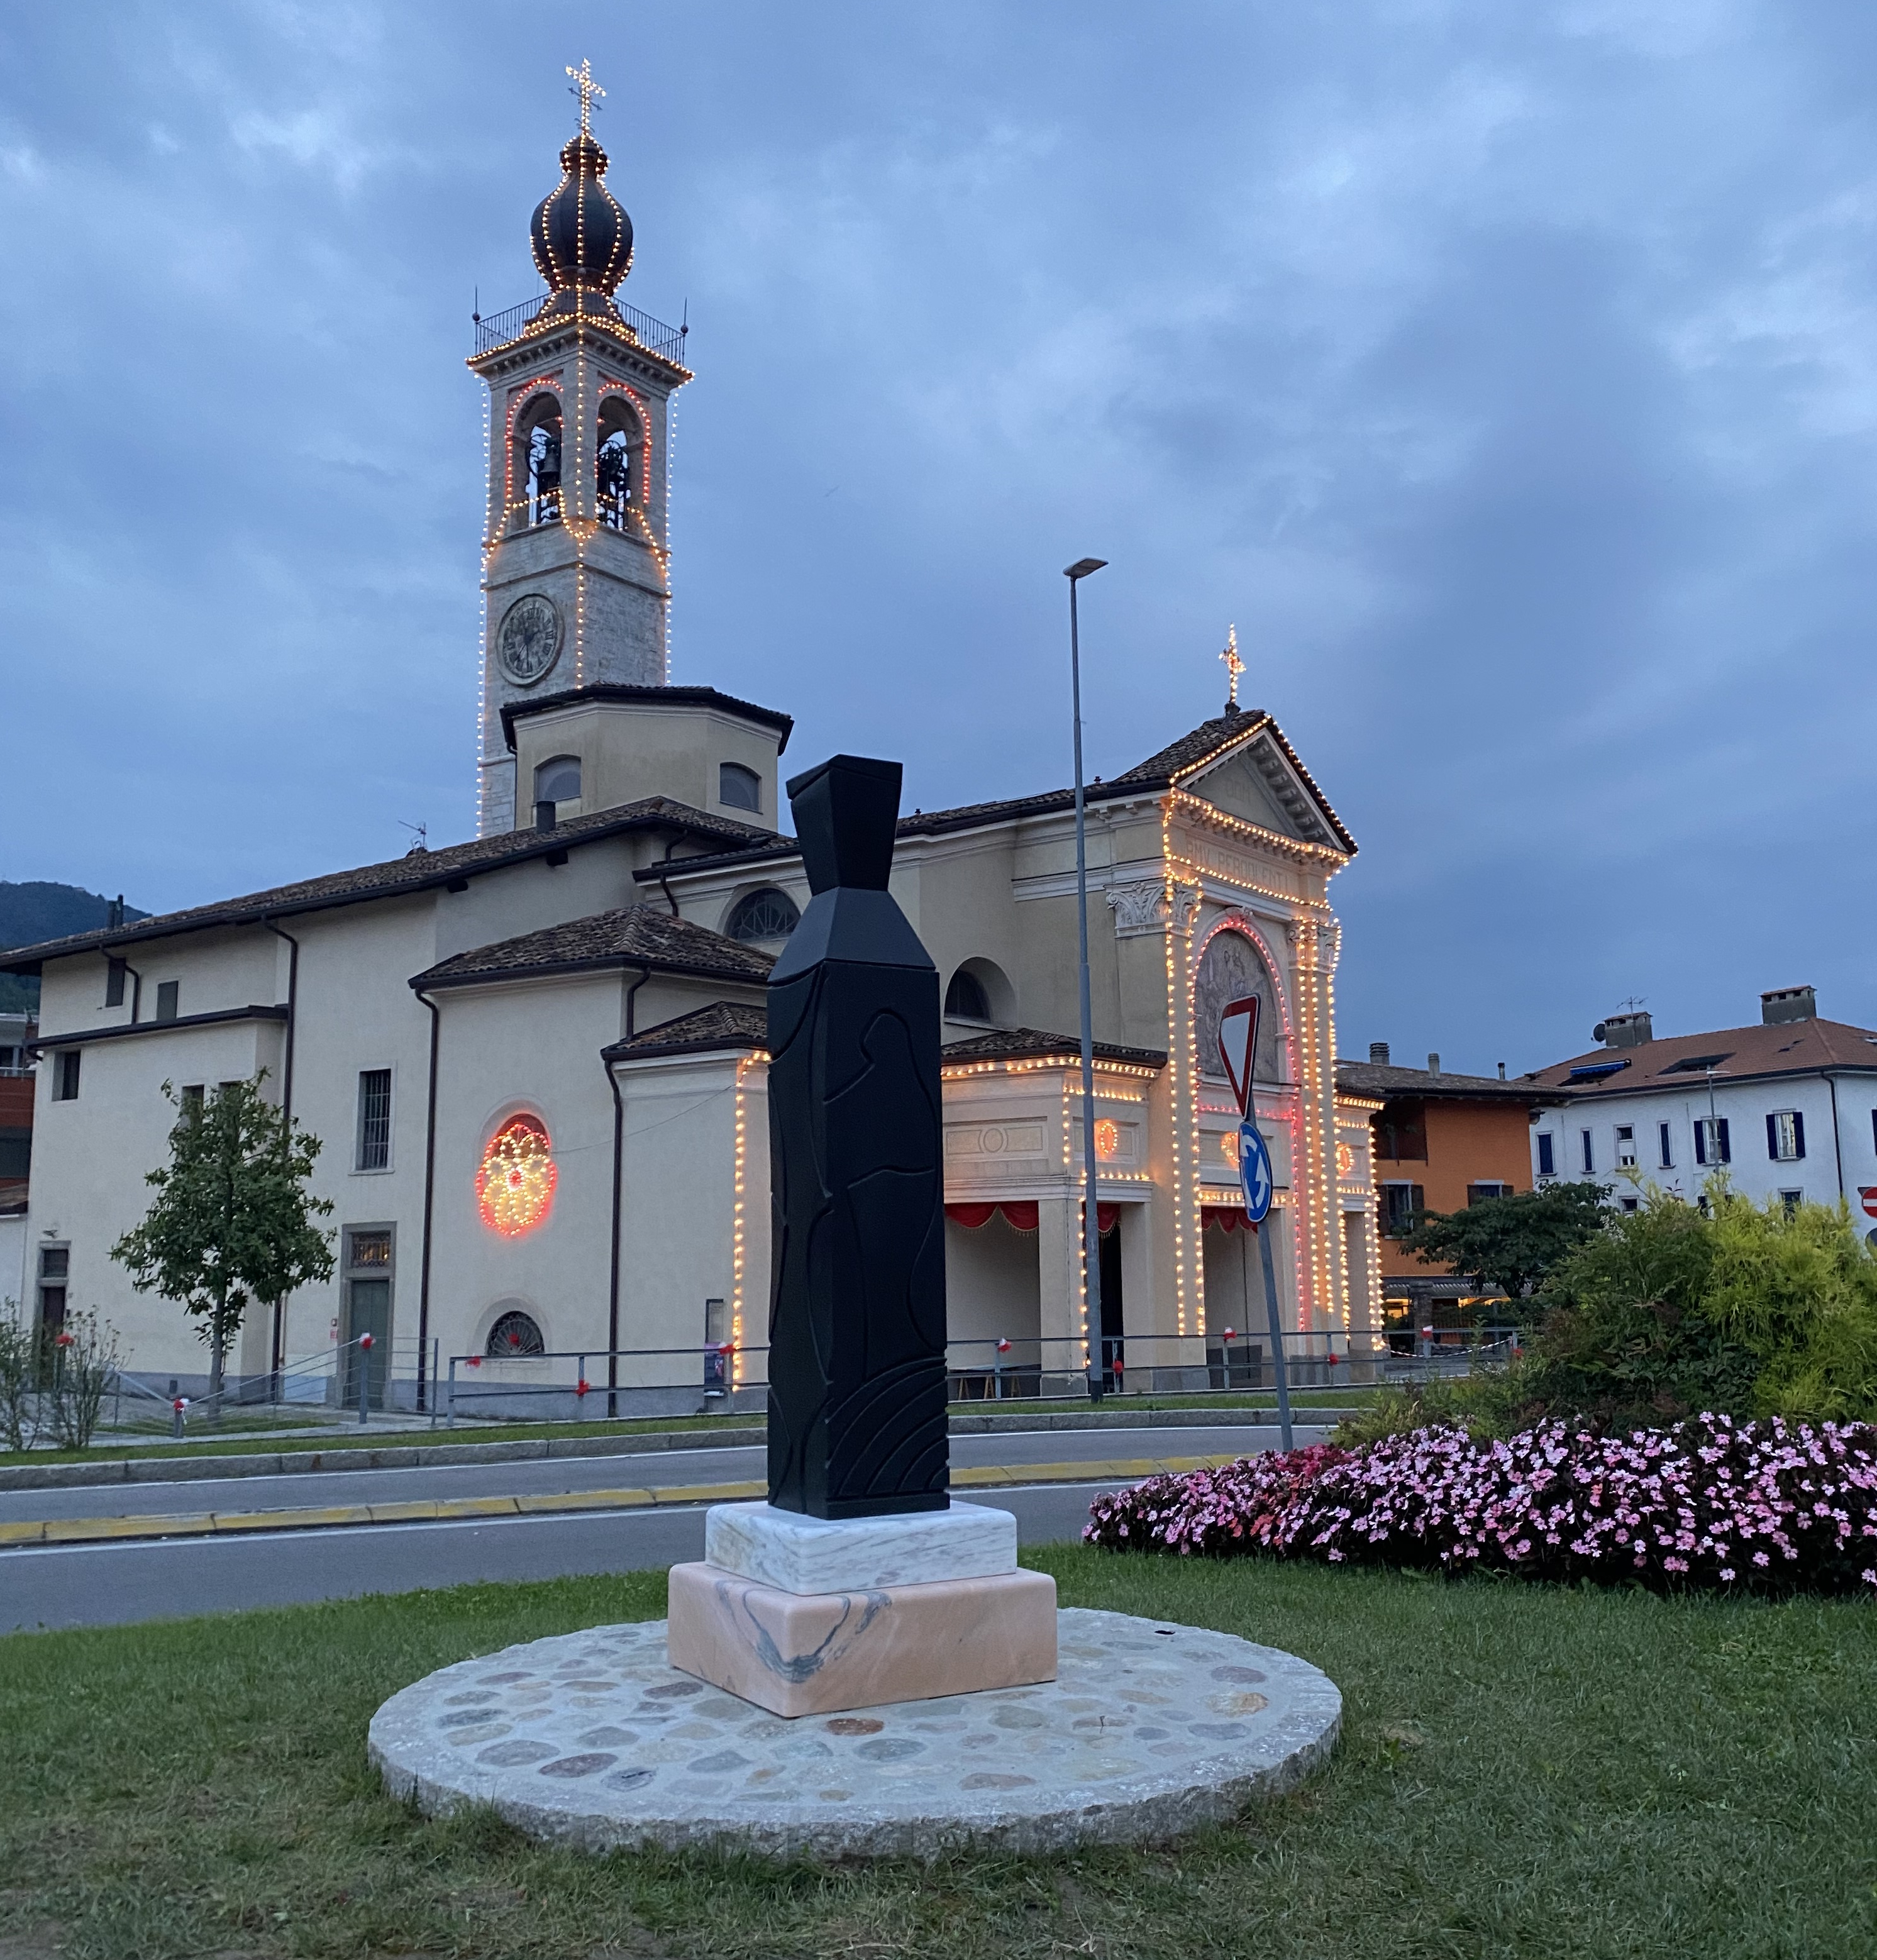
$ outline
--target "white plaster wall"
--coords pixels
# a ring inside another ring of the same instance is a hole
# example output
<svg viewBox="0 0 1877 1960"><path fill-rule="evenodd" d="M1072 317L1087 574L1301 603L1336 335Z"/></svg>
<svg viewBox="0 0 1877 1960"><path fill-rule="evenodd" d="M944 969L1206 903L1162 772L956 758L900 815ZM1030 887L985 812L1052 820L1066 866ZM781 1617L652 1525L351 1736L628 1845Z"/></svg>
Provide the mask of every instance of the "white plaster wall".
<svg viewBox="0 0 1877 1960"><path fill-rule="evenodd" d="M283 1029L279 1022L236 1021L203 1027L167 1026L87 1046L81 1052L79 1097L72 1101L52 1100L53 1068L41 1064L35 1104L32 1218L33 1244L69 1244L68 1307L78 1312L94 1309L116 1329L125 1367L132 1373L205 1378L208 1357L180 1306L153 1295L135 1293L127 1271L110 1258L112 1246L142 1219L155 1195L143 1181L145 1172L168 1162L168 1136L177 1111L161 1094L161 1083L213 1084L269 1069L270 1092L278 1096Z"/></svg>
<svg viewBox="0 0 1877 1960"><path fill-rule="evenodd" d="M947 1329L952 1367L989 1369L994 1360L991 1348L959 1344L1008 1338L1018 1345L1016 1360L1034 1367L1038 1356L1032 1344L1040 1334L1038 1232L1019 1232L998 1214L982 1227L969 1229L948 1219L945 1228Z"/></svg>
<svg viewBox="0 0 1877 1960"><path fill-rule="evenodd" d="M1715 1083L1713 1112L1729 1122L1732 1160L1726 1167L1734 1188L1763 1204L1783 1190L1799 1189L1808 1201L1834 1204L1840 1196L1840 1168L1834 1141L1832 1083L1823 1075ZM1556 1139L1557 1182L1583 1180L1582 1131L1591 1131L1595 1180L1613 1185L1612 1203L1637 1195L1637 1187L1617 1172L1615 1128L1626 1123L1635 1128L1640 1178L1692 1201L1713 1168L1694 1162L1694 1125L1711 1113L1706 1080L1694 1077L1685 1089L1627 1096L1611 1096L1541 1112L1532 1131L1531 1151L1535 1183L1538 1179L1538 1138L1548 1132ZM1877 1152L1872 1150L1871 1110L1877 1105L1877 1085L1869 1078L1840 1078L1837 1144L1844 1151L1844 1195L1861 1216L1857 1187L1877 1182ZM1799 1161L1778 1161L1768 1157L1765 1119L1770 1112L1788 1110L1803 1113L1807 1156ZM1669 1124L1674 1166L1664 1169L1659 1161L1658 1125Z"/></svg>

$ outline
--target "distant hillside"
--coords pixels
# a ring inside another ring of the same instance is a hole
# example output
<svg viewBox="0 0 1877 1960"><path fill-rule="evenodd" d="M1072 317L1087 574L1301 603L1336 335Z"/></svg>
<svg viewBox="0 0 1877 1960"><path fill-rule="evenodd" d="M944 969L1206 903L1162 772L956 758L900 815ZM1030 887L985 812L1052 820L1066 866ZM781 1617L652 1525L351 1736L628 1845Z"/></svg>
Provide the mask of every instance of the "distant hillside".
<svg viewBox="0 0 1877 1960"><path fill-rule="evenodd" d="M104 926L107 921L110 899L64 883L42 881L12 883L0 880L0 949L21 947ZM37 979L0 974L0 1012L37 1008L39 988ZM127 921L148 918L150 915L127 904L123 916Z"/></svg>

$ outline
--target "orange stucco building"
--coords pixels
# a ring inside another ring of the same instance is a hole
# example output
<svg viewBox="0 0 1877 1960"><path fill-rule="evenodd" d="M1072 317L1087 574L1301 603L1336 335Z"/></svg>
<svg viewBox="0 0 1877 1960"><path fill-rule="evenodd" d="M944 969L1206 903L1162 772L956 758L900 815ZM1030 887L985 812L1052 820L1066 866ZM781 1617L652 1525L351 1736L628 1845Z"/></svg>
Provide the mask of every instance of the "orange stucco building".
<svg viewBox="0 0 1877 1960"><path fill-rule="evenodd" d="M1424 1263L1401 1247L1401 1239L1417 1212L1452 1212L1483 1200L1531 1188L1530 1124L1537 1109L1560 1099L1524 1082L1442 1071L1434 1055L1424 1070L1392 1065L1386 1045L1377 1043L1368 1063L1338 1062L1338 1092L1380 1106L1372 1117L1384 1325L1398 1326L1468 1316L1482 1296L1475 1278Z"/></svg>

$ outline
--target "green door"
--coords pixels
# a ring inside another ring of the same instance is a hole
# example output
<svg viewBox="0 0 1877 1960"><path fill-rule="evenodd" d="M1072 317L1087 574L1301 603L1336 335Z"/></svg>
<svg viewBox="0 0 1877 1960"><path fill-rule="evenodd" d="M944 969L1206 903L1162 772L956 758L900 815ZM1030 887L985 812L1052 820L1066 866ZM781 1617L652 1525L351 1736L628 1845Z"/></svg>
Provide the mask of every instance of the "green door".
<svg viewBox="0 0 1877 1960"><path fill-rule="evenodd" d="M371 1407L383 1407L384 1386L390 1357L390 1285L389 1278L353 1278L348 1282L348 1339L344 1405L356 1409L359 1389L358 1370L361 1362L368 1362L367 1402ZM367 1354L356 1345L361 1335L371 1334L374 1344Z"/></svg>

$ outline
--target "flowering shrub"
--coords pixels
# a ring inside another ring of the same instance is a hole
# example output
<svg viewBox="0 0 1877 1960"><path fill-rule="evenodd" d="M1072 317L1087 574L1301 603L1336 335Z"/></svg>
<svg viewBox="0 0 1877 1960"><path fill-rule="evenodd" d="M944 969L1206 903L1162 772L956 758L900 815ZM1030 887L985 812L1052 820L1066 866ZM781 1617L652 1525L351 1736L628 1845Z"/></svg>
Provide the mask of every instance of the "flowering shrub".
<svg viewBox="0 0 1877 1960"><path fill-rule="evenodd" d="M1709 1414L1666 1428L1606 1436L1551 1421L1507 1439L1475 1443L1462 1429L1429 1428L1352 1451L1328 1445L1243 1459L1216 1470L1161 1476L1095 1500L1084 1541L1110 1548L1216 1556L1249 1554L1451 1570L1492 1570L1529 1578L1640 1583L1656 1588L1877 1592L1877 1428L1863 1424L1742 1422Z"/></svg>

